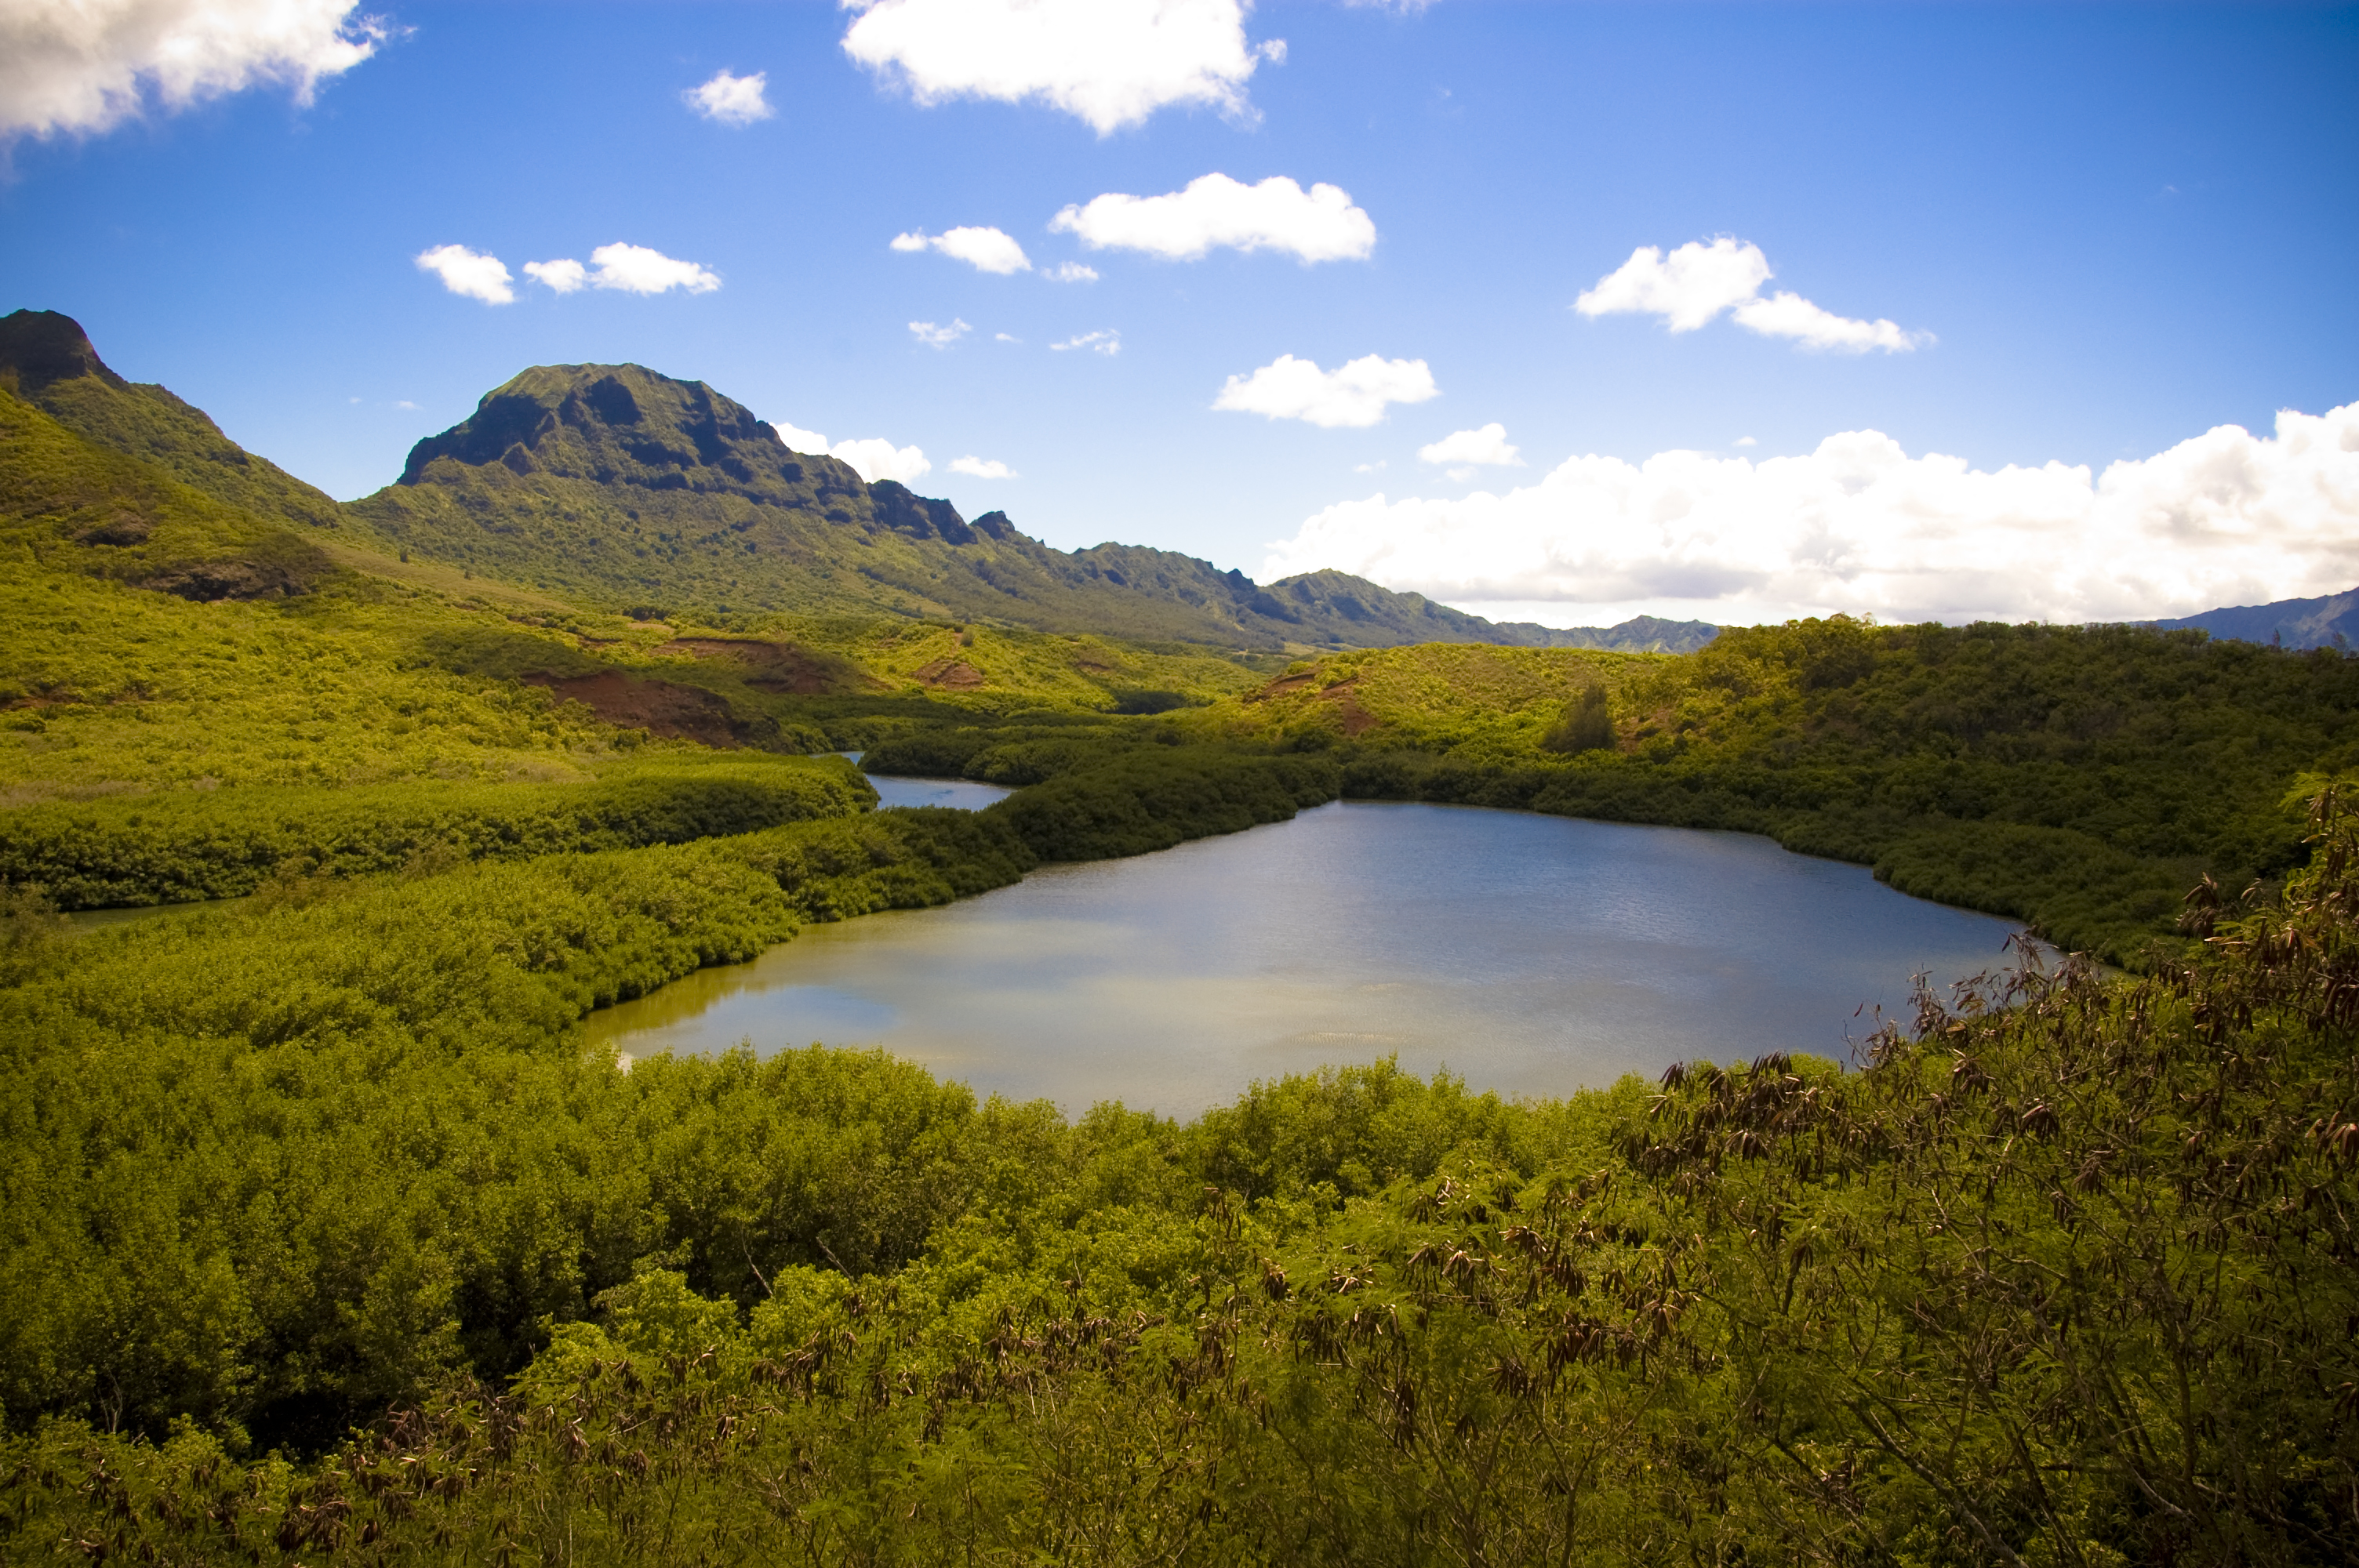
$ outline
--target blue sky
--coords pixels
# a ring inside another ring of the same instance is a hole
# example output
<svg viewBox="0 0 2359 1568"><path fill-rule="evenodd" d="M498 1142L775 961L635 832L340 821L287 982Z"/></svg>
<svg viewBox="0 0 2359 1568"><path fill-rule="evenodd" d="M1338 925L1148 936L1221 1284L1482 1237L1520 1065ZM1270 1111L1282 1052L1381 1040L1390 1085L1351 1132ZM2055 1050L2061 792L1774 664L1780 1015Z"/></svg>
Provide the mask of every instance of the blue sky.
<svg viewBox="0 0 2359 1568"><path fill-rule="evenodd" d="M1123 98L1124 42L1058 33L1001 67L1006 95L924 99L967 30L1004 42L1021 0L884 0L869 12L815 3L396 4L368 58L321 74L309 98L282 82L186 95L148 75L139 114L18 131L0 198L0 303L70 312L123 373L170 385L250 448L346 498L390 481L408 449L528 363L626 360L708 383L777 424L923 451L917 487L1070 547L1112 538L1184 550L1256 575L1331 564L1483 610L1579 625L1644 610L1731 622L1819 610L2070 619L2170 613L2359 584L2359 413L2358 235L2359 9L2348 6L1603 5L1438 0L1425 7L1167 0L1232 67L1228 106ZM1308 263L1272 246L1176 261L1049 229L1059 211L1109 193L1160 197L1210 174L1339 187L1375 232L1364 254ZM1892 326L1862 352L1748 328L1744 300L1676 332L1630 258L1722 239L1830 319ZM1377 385L1434 393L1330 424L1213 403L1285 354L1330 371L1373 355ZM25 43L54 0L9 0L0 106L26 127L64 74L139 69L138 41L41 52ZM618 243L697 265L720 279L705 292L550 291L521 268ZM509 305L454 294L414 258L445 244L498 257L514 280ZM699 114L682 96L722 72L762 76L768 117L733 126ZM1032 265L1004 276L894 238L995 228ZM1024 84L1136 111L1107 134ZM844 47L856 25L904 52L870 70ZM1519 462L1423 461L1419 449L1500 425L1451 449ZM308 0L355 38L366 9ZM962 457L1006 465L1008 480L951 471ZM105 0L168 21L178 0ZM970 330L934 348L909 323Z"/></svg>

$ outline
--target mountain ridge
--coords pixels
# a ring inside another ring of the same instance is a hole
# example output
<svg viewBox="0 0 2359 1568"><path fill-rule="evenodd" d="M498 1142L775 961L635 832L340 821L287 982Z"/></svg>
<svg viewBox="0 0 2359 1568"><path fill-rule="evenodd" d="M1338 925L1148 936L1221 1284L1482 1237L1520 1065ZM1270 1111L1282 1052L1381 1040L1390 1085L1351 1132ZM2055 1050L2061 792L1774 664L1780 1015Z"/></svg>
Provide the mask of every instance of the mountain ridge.
<svg viewBox="0 0 2359 1568"><path fill-rule="evenodd" d="M2327 646L2347 651L2359 636L2359 587L2339 594L2315 598L2285 600L2259 605L2218 607L2189 617L2137 622L2159 630L2200 629L2215 637L2265 643L2299 651Z"/></svg>
<svg viewBox="0 0 2359 1568"><path fill-rule="evenodd" d="M326 529L344 529L352 524L339 502L230 439L208 415L158 384L132 383L105 365L78 321L58 312L19 310L0 318L0 384L82 435L127 455L155 462L191 488L230 505Z"/></svg>
<svg viewBox="0 0 2359 1568"><path fill-rule="evenodd" d="M622 601L670 593L721 611L878 609L920 613L1270 650L1294 643L1358 647L1437 640L1538 646L1625 646L1680 652L1708 641L1717 628L1652 621L1632 631L1506 626L1336 571L1309 572L1267 586L1182 553L1111 542L1065 553L1024 534L998 510L967 521L948 500L923 497L895 481L864 481L839 459L789 450L775 427L711 387L628 363L534 366L485 395L472 416L414 447L398 481L351 506L383 535L498 573L533 572L538 585Z"/></svg>
<svg viewBox="0 0 2359 1568"><path fill-rule="evenodd" d="M1181 553L1114 542L1062 552L1019 531L1002 511L968 520L951 504L888 480L869 483L840 459L789 451L775 427L714 389L631 364L535 365L484 395L470 417L414 445L394 484L343 504L231 442L206 415L162 387L131 383L109 369L71 317L22 309L0 319L0 378L63 425L102 446L156 463L195 490L258 516L341 533L339 546L419 556L483 578L650 618L681 611L716 619L770 612L892 614L1264 652L1444 641L1680 653L1704 644L1717 627L1640 619L1623 627L1560 629L1493 622L1336 571L1311 572L1266 585Z"/></svg>

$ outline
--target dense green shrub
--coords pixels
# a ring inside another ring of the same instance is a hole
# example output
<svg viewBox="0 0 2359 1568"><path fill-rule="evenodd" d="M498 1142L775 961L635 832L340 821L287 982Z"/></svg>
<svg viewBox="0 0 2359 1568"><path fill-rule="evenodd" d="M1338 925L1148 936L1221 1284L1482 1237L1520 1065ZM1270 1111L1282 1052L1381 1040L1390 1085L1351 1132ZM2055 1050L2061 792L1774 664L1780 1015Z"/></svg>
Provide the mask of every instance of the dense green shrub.
<svg viewBox="0 0 2359 1568"><path fill-rule="evenodd" d="M1180 735L1168 728L1087 719L1049 725L1032 723L924 728L879 743L861 758L862 768L870 773L926 777L960 777L1013 787L1026 786L1111 760L1148 743L1178 744Z"/></svg>
<svg viewBox="0 0 2359 1568"><path fill-rule="evenodd" d="M399 869L417 860L517 860L744 834L793 821L850 814L874 805L874 790L841 758L786 759L679 752L643 764L613 766L598 780L576 784L436 784L415 783L333 790L249 787L41 805L0 813L0 882L38 888L66 909L137 905L241 896L284 870L352 875Z"/></svg>
<svg viewBox="0 0 2359 1568"><path fill-rule="evenodd" d="M1865 1072L1772 1055L1549 1102L1508 1104L1375 1065L1270 1083L1186 1126L1104 1106L1070 1124L1042 1107L986 1106L874 1054L823 1053L642 1064L626 1076L540 1052L497 1066L453 1060L431 1096L268 1071L198 1074L195 1110L138 1132L137 1095L83 1120L78 1146L234 1134L275 1140L295 1205L256 1215L224 1161L194 1180L234 1265L191 1269L127 1160L102 1189L104 1225L161 1249L99 1254L179 1281L161 1334L128 1313L88 1333L132 1329L147 1368L234 1354L237 1271L284 1253L350 1283L357 1324L304 1340L306 1372L360 1408L398 1387L405 1411L301 1464L242 1455L243 1433L215 1411L170 1433L106 1431L128 1386L94 1380L96 1421L21 1429L0 1450L0 1540L22 1552L183 1562L478 1560L943 1563L1654 1563L2352 1564L2359 1439L2348 1413L2359 1366L2359 832L2330 813L2325 839L2280 902L2239 911L2207 889L2193 903L2204 955L2132 982L2037 970L1877 1034ZM468 1324L519 1319L554 1303L519 1376L487 1384L449 1369L512 1365L526 1347L469 1338ZM395 1161L426 1202L395 1209L358 1147ZM12 1370L55 1322L7 1313ZM451 1291L435 1258L461 1258L473 1293Z"/></svg>
<svg viewBox="0 0 2359 1568"><path fill-rule="evenodd" d="M277 880L244 907L170 916L62 944L49 938L30 976L0 1000L0 1407L13 1422L66 1408L160 1432L175 1414L253 1425L276 1438L334 1432L432 1367L517 1365L542 1314L579 1315L591 1293L626 1278L632 1260L701 1231L679 1150L659 1157L614 1123L660 1085L694 1099L711 1065L618 1074L570 1042L581 1015L707 965L748 959L805 922L934 903L1016 880L1031 859L1006 829L966 812L887 811L674 847L470 866L421 877ZM841 1188L829 1227L799 1235L800 1256L891 1260L910 1245L855 1188ZM715 1231L704 1244L734 1248L744 1237ZM11 925L20 947L44 934Z"/></svg>
<svg viewBox="0 0 2359 1568"><path fill-rule="evenodd" d="M1615 743L1615 733L1605 689L1602 683L1589 685L1567 704L1563 718L1540 739L1542 749L1565 755L1612 749Z"/></svg>
<svg viewBox="0 0 2359 1568"><path fill-rule="evenodd" d="M1147 748L1086 770L1060 774L988 807L982 815L1006 824L1040 860L1085 860L1146 853L1191 839L1290 818L1301 808L1336 799L1342 786L1339 770L1321 758L1235 756L1196 748Z"/></svg>

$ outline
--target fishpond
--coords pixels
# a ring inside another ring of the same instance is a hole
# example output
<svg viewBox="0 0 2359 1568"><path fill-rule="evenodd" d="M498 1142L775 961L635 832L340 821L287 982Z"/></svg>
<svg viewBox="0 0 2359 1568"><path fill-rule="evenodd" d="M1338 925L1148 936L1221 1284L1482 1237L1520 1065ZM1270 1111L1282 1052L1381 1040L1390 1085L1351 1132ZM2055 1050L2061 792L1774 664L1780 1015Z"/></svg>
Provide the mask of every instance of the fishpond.
<svg viewBox="0 0 2359 1568"><path fill-rule="evenodd" d="M1778 1049L1843 1058L1886 1012L1905 1011L1915 972L1940 986L2006 966L2014 923L1908 898L1875 881L1866 868L1798 856L1754 835L1614 825L1513 812L1408 804L1342 803L1272 825L1129 860L1042 868L1016 885L941 908L886 913L807 930L747 964L705 970L590 1018L591 1036L627 1054L875 1044L987 1094L1053 1099L1070 1113L1107 1098L1181 1117L1234 1098L1254 1079L1391 1055L1422 1076L1445 1065L1478 1090L1550 1097L1690 1059L1729 1060ZM948 804L911 798L927 781L875 780L888 804Z"/></svg>

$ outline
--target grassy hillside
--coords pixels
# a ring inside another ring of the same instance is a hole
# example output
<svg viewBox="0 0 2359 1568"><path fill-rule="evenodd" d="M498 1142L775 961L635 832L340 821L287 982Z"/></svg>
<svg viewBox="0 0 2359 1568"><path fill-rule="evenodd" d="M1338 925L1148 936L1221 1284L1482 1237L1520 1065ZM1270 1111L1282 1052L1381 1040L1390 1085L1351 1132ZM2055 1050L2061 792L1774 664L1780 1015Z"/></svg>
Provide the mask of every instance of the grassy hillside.
<svg viewBox="0 0 2359 1568"><path fill-rule="evenodd" d="M230 441L206 415L158 384L129 383L103 364L76 321L54 312L18 311L0 318L0 384L98 445L154 463L185 485L230 506L323 530L346 529L352 522L335 500Z"/></svg>
<svg viewBox="0 0 2359 1568"><path fill-rule="evenodd" d="M740 618L725 628L642 622L585 611L233 505L179 481L168 468L96 444L0 389L0 549L17 562L0 585L10 644L0 666L0 881L74 908L241 895L269 881L682 841L865 809L874 795L842 762L798 758L972 715L1148 712L1201 702L1256 684L1252 670L1190 643L1150 648L1100 638L889 618Z"/></svg>

